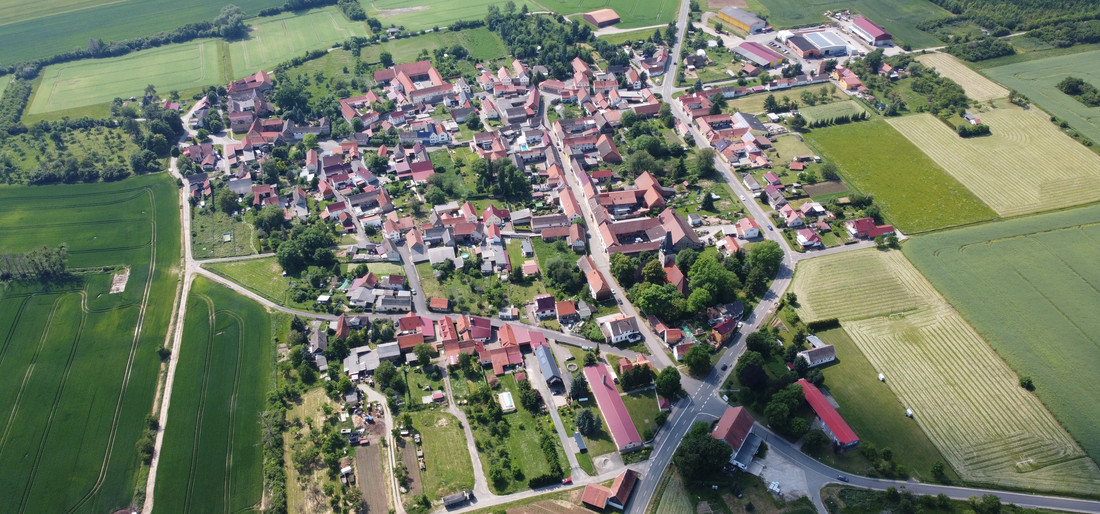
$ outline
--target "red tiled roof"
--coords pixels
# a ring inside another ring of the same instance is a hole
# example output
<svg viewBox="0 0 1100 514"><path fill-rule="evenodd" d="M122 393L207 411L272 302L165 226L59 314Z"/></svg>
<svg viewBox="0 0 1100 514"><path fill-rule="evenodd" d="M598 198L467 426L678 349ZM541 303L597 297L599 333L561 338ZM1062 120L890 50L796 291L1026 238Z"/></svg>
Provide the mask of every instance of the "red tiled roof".
<svg viewBox="0 0 1100 514"><path fill-rule="evenodd" d="M620 449L641 444L642 440L606 368L602 363L597 365L584 367L584 372L597 403L611 433L613 440Z"/></svg>
<svg viewBox="0 0 1100 514"><path fill-rule="evenodd" d="M742 407L728 407L711 434L715 439L723 440L732 447L735 453L740 448L753 426L754 420L748 411Z"/></svg>
<svg viewBox="0 0 1100 514"><path fill-rule="evenodd" d="M597 508L602 509L606 507L608 498L611 494L611 490L606 487L598 484L588 484L585 488L582 497L582 502Z"/></svg>
<svg viewBox="0 0 1100 514"><path fill-rule="evenodd" d="M824 396L818 388L804 379L800 379L797 383L802 386L805 399L810 406L826 425L839 444L846 445L858 442L859 438Z"/></svg>
<svg viewBox="0 0 1100 514"><path fill-rule="evenodd" d="M410 350L419 344L423 343L423 334L419 333L413 333L411 334L397 336L397 341L402 352Z"/></svg>

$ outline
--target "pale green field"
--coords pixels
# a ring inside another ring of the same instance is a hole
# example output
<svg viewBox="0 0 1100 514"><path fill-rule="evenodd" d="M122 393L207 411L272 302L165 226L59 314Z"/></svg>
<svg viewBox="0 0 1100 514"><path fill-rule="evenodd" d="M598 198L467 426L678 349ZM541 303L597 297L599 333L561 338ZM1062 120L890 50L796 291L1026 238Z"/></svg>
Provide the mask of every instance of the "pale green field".
<svg viewBox="0 0 1100 514"><path fill-rule="evenodd" d="M9 74L7 75L0 76L0 98L2 98L5 90L12 79L12 75Z"/></svg>
<svg viewBox="0 0 1100 514"><path fill-rule="evenodd" d="M997 107L976 113L991 130L991 136L962 138L929 113L887 119L890 124L1000 215L1011 216L1071 206L1100 200L1100 157L1063 133L1050 123L1046 115L1037 109L1024 110L1001 101Z"/></svg>
<svg viewBox="0 0 1100 514"><path fill-rule="evenodd" d="M808 122L831 119L843 116L854 116L867 112L864 108L853 99L844 101L813 106L806 106L798 108L800 113Z"/></svg>
<svg viewBox="0 0 1100 514"><path fill-rule="evenodd" d="M800 299L799 315L806 320L837 318L875 370L885 374L886 382L905 407L914 410L914 418L963 480L1008 487L1065 492L1096 491L1100 486L1100 470L1034 395L1018 386L1018 377L969 324L944 299L901 252L870 249L810 259L799 264L792 289Z"/></svg>
<svg viewBox="0 0 1100 514"><path fill-rule="evenodd" d="M404 26L407 30L416 31L437 27L444 27L458 20L481 20L486 17L488 5L496 5L502 8L506 2L502 0L466 0L462 1L446 0L417 0L413 2L406 0L359 0L369 16L376 17L387 27L392 24L396 26ZM542 7L530 0L515 0L517 11L526 5L530 11L545 11Z"/></svg>
<svg viewBox="0 0 1100 514"><path fill-rule="evenodd" d="M286 13L275 16L259 19L254 23L247 39L230 43L229 50L233 79L254 73L259 69L270 70L276 65L311 50L328 48L353 36L367 36L368 30L365 23L350 21L333 6L304 14Z"/></svg>
<svg viewBox="0 0 1100 514"><path fill-rule="evenodd" d="M980 102L1008 96L1008 90L980 74L967 66L953 55L938 52L918 56L917 60L926 65L933 67L942 75L958 83L964 90L969 97Z"/></svg>
<svg viewBox="0 0 1100 514"><path fill-rule="evenodd" d="M110 102L117 97L141 96L145 87L151 83L162 93L226 82L227 78L220 75L218 61L218 43L213 40L200 40L141 51L114 58L78 61L48 66L41 73L42 80L33 95L26 112L36 114Z"/></svg>

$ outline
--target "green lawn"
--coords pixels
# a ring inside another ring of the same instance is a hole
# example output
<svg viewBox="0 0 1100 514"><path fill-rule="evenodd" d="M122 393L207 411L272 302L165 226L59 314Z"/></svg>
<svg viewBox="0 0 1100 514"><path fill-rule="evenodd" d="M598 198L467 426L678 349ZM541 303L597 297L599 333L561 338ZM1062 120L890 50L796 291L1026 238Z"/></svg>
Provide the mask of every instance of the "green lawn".
<svg viewBox="0 0 1100 514"><path fill-rule="evenodd" d="M840 406L838 410L862 441L872 442L878 449L893 448L896 462L906 467L910 474L923 481L934 481L931 468L936 461L948 463L914 420L905 416L905 408L886 384L877 380L878 373L843 329L833 329L816 333L823 341L835 347L838 361L823 368L826 388ZM823 459L826 463L852 473L864 474L867 460L856 451L838 455L829 455ZM957 478L948 465L949 477Z"/></svg>
<svg viewBox="0 0 1100 514"><path fill-rule="evenodd" d="M926 0L813 0L809 2L794 0L758 0L766 8L758 13L777 29L811 25L825 22L824 11L832 9L849 9L862 14L891 33L896 44L908 44L918 48L943 45L932 35L916 28L917 24L926 20L951 15L948 11Z"/></svg>
<svg viewBox="0 0 1100 514"><path fill-rule="evenodd" d="M598 38L611 44L622 46L627 44L634 45L638 40L647 41L653 34L653 29L641 29L639 30L600 35Z"/></svg>
<svg viewBox="0 0 1100 514"><path fill-rule="evenodd" d="M622 29L660 25L666 25L671 21L676 21L679 13L680 2L672 0L540 0L541 4L564 15L583 13L606 8L613 9L619 16L621 21L613 26ZM576 16L578 22L584 19L580 16Z"/></svg>
<svg viewBox="0 0 1100 514"><path fill-rule="evenodd" d="M412 32L437 27L444 27L458 20L481 20L486 17L488 5L494 5L503 8L505 2L500 0L468 0L460 3L448 0L418 0L412 7L408 2L401 0L359 0L368 15L379 19L387 27L391 25L403 27ZM518 0L515 4L517 11L526 5L531 12L545 10L531 0Z"/></svg>
<svg viewBox="0 0 1100 514"><path fill-rule="evenodd" d="M277 303L284 304L288 303L287 294L292 279L282 276L282 270L274 256L252 259L206 264L205 267L240 284L264 297Z"/></svg>
<svg viewBox="0 0 1100 514"><path fill-rule="evenodd" d="M644 440L650 440L656 433L659 427L656 422L656 417L660 411L657 402L656 392L652 390L646 390L627 394L622 397L624 403L639 432Z"/></svg>
<svg viewBox="0 0 1100 514"><path fill-rule="evenodd" d="M436 49L448 49L456 45L464 46L469 52L471 58L478 60L496 60L506 57L507 52L500 37L485 27L457 31L449 31L432 32L417 36L399 39L392 39L378 45L372 45L363 49L361 56L369 63L378 63L381 51L390 52L395 63L414 62L423 49L430 53ZM474 72L472 66L469 71Z"/></svg>
<svg viewBox="0 0 1100 514"><path fill-rule="evenodd" d="M178 512L226 510L235 511L256 507L262 496L262 468L261 427L257 421L264 406L267 393L273 386L273 350L271 318L260 305L202 277L196 277L189 299L183 340L158 472L155 494L163 510Z"/></svg>
<svg viewBox="0 0 1100 514"><path fill-rule="evenodd" d="M853 99L829 104L825 104L814 106L808 106L800 107L799 112L807 121L812 123L816 121L834 119L841 116L853 116L865 113L867 111Z"/></svg>
<svg viewBox="0 0 1100 514"><path fill-rule="evenodd" d="M62 0L47 2L28 0L5 0L2 4L5 11L0 27L0 46L4 51L0 56L0 66L6 66L17 62L46 57L78 48L87 48L91 37L98 38L104 42L117 41L170 31L188 23L211 21L227 3L215 0L198 0L183 4L172 0L117 1L111 0ZM271 0L237 0L232 2L250 15L254 15L261 9L275 5Z"/></svg>
<svg viewBox="0 0 1100 514"><path fill-rule="evenodd" d="M196 208L192 213L192 251L195 259L205 259L249 255L257 253L256 232L252 225L241 221L237 221L225 213L206 210L200 213ZM223 238L225 233L230 233L232 237L231 242L224 242Z"/></svg>
<svg viewBox="0 0 1100 514"><path fill-rule="evenodd" d="M846 183L852 188L874 195L875 203L880 205L887 223L892 223L904 233L916 233L994 218L997 214L882 119L817 129L803 136L826 162L833 162L839 167Z"/></svg>
<svg viewBox="0 0 1100 514"><path fill-rule="evenodd" d="M616 452L617 448L594 400L583 402L578 402L574 408L566 407L559 409L559 414L561 418L566 432L571 435L576 432L574 420L577 413L582 409L589 409L601 422L601 431L591 437L581 435L588 449L588 455L592 458L611 453Z"/></svg>
<svg viewBox="0 0 1100 514"><path fill-rule="evenodd" d="M1100 320L1095 314L1096 287L1100 284L1100 274L1094 264L1095 246L1100 239L1100 227L1091 221L1100 216L1100 207L1092 206L917 237L903 246L904 253L929 280L1020 376L1032 376L1038 397L1094 460L1100 460L1100 400L1088 391L1089 381L1077 378L1095 376L1100 356L1095 350L1100 341Z"/></svg>
<svg viewBox="0 0 1100 514"><path fill-rule="evenodd" d="M11 81L13 76L11 74L7 74L0 77L0 98L2 98L5 91L8 85Z"/></svg>
<svg viewBox="0 0 1100 514"><path fill-rule="evenodd" d="M260 69L269 70L279 63L301 55L307 51L328 48L353 36L365 36L369 33L365 22L350 21L334 6L302 13L284 13L274 16L254 19L248 37L243 40L230 42L228 55L231 61L232 78L237 78L254 73Z"/></svg>
<svg viewBox="0 0 1100 514"><path fill-rule="evenodd" d="M413 426L421 433L426 469L420 475L424 492L432 501L457 491L472 489L474 484L473 471L463 431L456 416L435 410L412 412Z"/></svg>
<svg viewBox="0 0 1100 514"><path fill-rule="evenodd" d="M800 107L808 107L807 103L802 100L801 95L807 91L815 95L817 102L829 103L849 100L849 96L833 83L816 85L802 86L781 91L777 93L759 94L751 94L740 98L729 100L725 112L731 113L738 111L756 114L764 114L764 102L770 96L774 96L777 101L782 102L784 98L789 98L792 102L796 102ZM758 84L755 79L748 84L753 85ZM827 96L820 96L824 90Z"/></svg>

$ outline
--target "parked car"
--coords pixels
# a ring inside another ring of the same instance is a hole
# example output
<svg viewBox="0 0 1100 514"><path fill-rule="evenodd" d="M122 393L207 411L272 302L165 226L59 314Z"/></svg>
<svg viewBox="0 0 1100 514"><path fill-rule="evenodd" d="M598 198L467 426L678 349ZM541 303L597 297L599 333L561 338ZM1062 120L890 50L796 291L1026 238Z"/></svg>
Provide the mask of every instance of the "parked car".
<svg viewBox="0 0 1100 514"><path fill-rule="evenodd" d="M723 371L727 370L728 366L728 364L724 364L721 366L721 370Z"/></svg>
<svg viewBox="0 0 1100 514"><path fill-rule="evenodd" d="M840 475L836 478L841 481L844 482L848 482L849 481L847 477L844 475Z"/></svg>
<svg viewBox="0 0 1100 514"><path fill-rule="evenodd" d="M767 227L769 231L773 231L773 226L769 225Z"/></svg>
<svg viewBox="0 0 1100 514"><path fill-rule="evenodd" d="M568 477L564 479L563 478L562 483L564 485L568 485L573 483L571 482L573 482L571 477Z"/></svg>

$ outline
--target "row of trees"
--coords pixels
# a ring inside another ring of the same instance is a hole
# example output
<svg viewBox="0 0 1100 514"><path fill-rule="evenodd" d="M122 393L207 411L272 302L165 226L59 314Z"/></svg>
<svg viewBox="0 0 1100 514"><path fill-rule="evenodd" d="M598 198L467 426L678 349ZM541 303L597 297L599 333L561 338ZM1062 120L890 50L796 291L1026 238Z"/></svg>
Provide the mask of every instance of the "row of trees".
<svg viewBox="0 0 1100 514"><path fill-rule="evenodd" d="M997 37L989 36L972 41L959 43L948 46L945 51L965 60L973 62L1015 54L1016 52L1013 46L1004 40Z"/></svg>
<svg viewBox="0 0 1100 514"><path fill-rule="evenodd" d="M45 282L57 281L68 277L66 262L68 254L66 244L62 243L56 249L44 245L22 253L12 254L0 254L0 281L26 281L35 280Z"/></svg>

